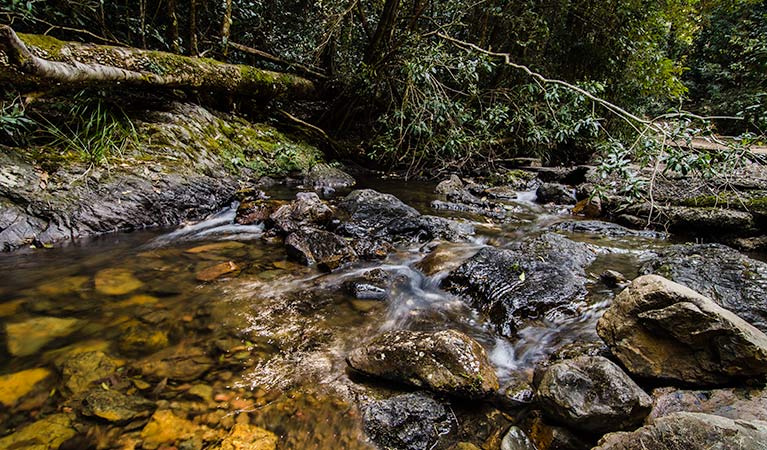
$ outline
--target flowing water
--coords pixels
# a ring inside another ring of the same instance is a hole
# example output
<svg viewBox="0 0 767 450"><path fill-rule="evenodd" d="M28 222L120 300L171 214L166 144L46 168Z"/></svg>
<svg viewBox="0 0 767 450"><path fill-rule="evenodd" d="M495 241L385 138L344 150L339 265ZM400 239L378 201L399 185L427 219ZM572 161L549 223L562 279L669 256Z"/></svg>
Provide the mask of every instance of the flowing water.
<svg viewBox="0 0 767 450"><path fill-rule="evenodd" d="M520 331L515 341L504 338L462 300L439 288L448 271L486 245L507 246L563 218L566 211L546 209L533 203L534 193L520 193L509 219L499 226L469 215L463 218L476 221L477 235L471 243L441 243L436 249L445 265L427 277L418 264L427 254L422 246L401 247L382 261L358 263L329 275L291 262L280 243L262 239L262 227L234 225L234 208L226 209L204 221L169 230L108 235L50 249L0 255L0 322L5 323L0 363L0 376L40 367L51 373L24 397L0 407L0 437L53 412L80 412L82 395L66 390L66 362L85 352L98 350L114 359L119 370L91 386L146 398L207 429L229 429L236 423L249 423L279 434L281 448L372 448L365 437L355 399L385 396L399 387L350 378L344 359L345 353L381 330L404 328L422 330L458 329L472 336L486 348L502 382L507 384L566 343L597 341L594 324L616 291L600 283L596 275L609 268L635 277L641 251L664 243L634 238L613 239L584 235L568 235L600 247L600 255L587 272L592 273L586 305L579 316L544 321ZM115 421L82 417L83 431L93 448L134 448L147 417ZM386 271L395 282L386 302L353 298L343 287L344 282L373 267ZM378 179L369 187L392 193L423 212L432 213L433 185ZM476 432L470 425L472 412L457 406L456 423L462 423L453 441ZM228 274L209 283L205 274L232 261ZM283 189L269 194L291 199L295 192Z"/></svg>

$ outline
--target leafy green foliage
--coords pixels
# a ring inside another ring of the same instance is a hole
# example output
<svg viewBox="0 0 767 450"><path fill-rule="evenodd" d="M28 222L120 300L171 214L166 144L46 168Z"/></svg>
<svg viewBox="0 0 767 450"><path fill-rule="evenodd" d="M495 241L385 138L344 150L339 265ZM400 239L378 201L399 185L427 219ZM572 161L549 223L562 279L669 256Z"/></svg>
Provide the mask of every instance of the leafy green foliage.
<svg viewBox="0 0 767 450"><path fill-rule="evenodd" d="M27 134L35 125L35 121L27 117L25 108L20 97L13 100L0 103L0 134L3 138L3 141L15 145L22 145L26 143Z"/></svg>
<svg viewBox="0 0 767 450"><path fill-rule="evenodd" d="M138 141L136 130L129 118L120 107L102 98L83 91L75 97L73 102L69 108L59 108L60 115L54 119L45 118L36 141L77 154L83 161L93 165L109 165L110 158L117 157L123 157L125 151L135 147Z"/></svg>

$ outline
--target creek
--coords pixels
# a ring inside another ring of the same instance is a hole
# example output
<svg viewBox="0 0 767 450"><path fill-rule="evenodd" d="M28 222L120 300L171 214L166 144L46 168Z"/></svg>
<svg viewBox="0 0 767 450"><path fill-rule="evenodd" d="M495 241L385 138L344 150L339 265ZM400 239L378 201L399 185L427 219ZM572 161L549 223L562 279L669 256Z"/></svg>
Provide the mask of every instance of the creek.
<svg viewBox="0 0 767 450"><path fill-rule="evenodd" d="M280 449L376 448L366 438L357 404L363 398L383 398L409 388L367 379L349 372L344 358L349 351L384 329L459 330L476 339L486 350L504 388L561 347L572 342L598 342L594 324L619 289L602 283L598 275L608 269L618 271L630 279L637 275L641 257L647 251L669 245L667 241L634 237L612 238L589 234L563 233L572 240L586 242L599 249L596 261L587 268L589 290L577 315L544 317L519 331L513 340L502 336L469 303L439 287L448 272L485 246L505 247L538 233L553 223L572 218L566 209L537 205L532 192L522 192L509 204L509 216L500 225L469 214L434 210L428 205L437 197L432 184L380 179L364 182L365 187L392 194L422 212L472 221L477 231L470 242L402 245L381 261L360 261L329 274L290 261L281 242L262 238L263 227L234 224L235 207L229 207L203 221L173 229L110 234L44 250L28 250L0 256L0 319L4 327L0 376L35 369L45 369L44 380L18 389L29 389L29 394L0 409L0 437L47 415L63 411L77 414L76 428L94 448L130 448L148 438L141 432L149 414L112 420L109 414L100 414L93 405L83 411L83 397L90 390L116 391L147 400L209 430L228 430L236 423L248 423L278 434ZM453 443L502 432L515 418L491 405L451 403L455 424L433 448L449 448ZM77 355L100 350L118 369L76 393L78 372L67 365ZM386 301L356 298L344 287L346 282L373 268L384 270L393 281ZM425 272L422 263L429 251L438 251L444 265ZM234 262L227 274L208 282L211 267ZM293 199L296 191L281 187L266 192L274 198ZM184 448L202 448L202 444L190 438Z"/></svg>

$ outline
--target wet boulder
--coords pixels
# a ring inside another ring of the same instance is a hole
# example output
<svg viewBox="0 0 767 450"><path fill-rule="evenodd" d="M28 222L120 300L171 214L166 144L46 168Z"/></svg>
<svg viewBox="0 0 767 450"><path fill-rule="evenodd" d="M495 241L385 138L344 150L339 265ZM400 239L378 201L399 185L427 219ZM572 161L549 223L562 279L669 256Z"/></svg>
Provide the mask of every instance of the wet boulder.
<svg viewBox="0 0 767 450"><path fill-rule="evenodd" d="M368 401L361 408L365 431L371 439L382 448L388 450L420 450L432 448L437 442L442 434L446 434L451 429L452 419L444 405L425 393L416 392L397 396L388 399Z"/></svg>
<svg viewBox="0 0 767 450"><path fill-rule="evenodd" d="M285 240L285 244L288 256L302 264L309 266L316 266L322 270L332 271L357 259L356 253L345 239L331 232L310 228L303 228L288 235Z"/></svg>
<svg viewBox="0 0 767 450"><path fill-rule="evenodd" d="M718 416L696 413L676 413L656 420L650 424L631 432L610 433L604 436L593 450L648 450L717 449L738 450L742 449L759 450L767 450L767 422L734 420Z"/></svg>
<svg viewBox="0 0 767 450"><path fill-rule="evenodd" d="M762 331L767 333L767 263L750 258L728 247L717 244L688 244L673 246L657 252L657 256L646 262L642 267L640 273L648 274L653 273L688 287L708 297L722 307L731 311Z"/></svg>
<svg viewBox="0 0 767 450"><path fill-rule="evenodd" d="M387 272L379 268L368 270L357 276L345 281L343 284L344 289L350 294L359 299L370 300L383 300L388 297L392 278Z"/></svg>
<svg viewBox="0 0 767 450"><path fill-rule="evenodd" d="M284 202L272 200L262 191L258 190L254 190L247 193L241 197L241 202L238 206L235 217L235 222L241 225L249 225L261 223L268 221L271 215L281 206L283 206Z"/></svg>
<svg viewBox="0 0 767 450"><path fill-rule="evenodd" d="M536 376L536 395L545 413L554 419L579 430L594 432L603 432L628 429L641 423L651 410L652 403L650 397L614 363L603 357L582 356L576 358L555 363L542 369Z"/></svg>
<svg viewBox="0 0 767 450"><path fill-rule="evenodd" d="M470 224L462 223L434 216L422 215L415 209L405 204L394 196L367 189L354 191L340 202L339 208L343 215L343 220L337 230L340 234L357 238L390 241L402 240L409 241L426 241L434 239L441 239L457 241L462 240L473 234L474 230Z"/></svg>
<svg viewBox="0 0 767 450"><path fill-rule="evenodd" d="M652 392L653 402L653 408L648 418L649 422L677 412L692 412L710 414L729 418L735 420L756 420L767 421L767 390L752 388L732 388L705 390L687 390L671 387L657 388Z"/></svg>
<svg viewBox="0 0 767 450"><path fill-rule="evenodd" d="M304 227L324 227L333 217L333 212L328 205L323 202L316 193L310 192L301 192L296 195L296 200L279 208L270 216L270 220L276 230L284 234L288 234Z"/></svg>
<svg viewBox="0 0 767 450"><path fill-rule="evenodd" d="M500 450L537 450L537 448L526 434L518 427L512 426L505 434L501 442Z"/></svg>
<svg viewBox="0 0 767 450"><path fill-rule="evenodd" d="M499 387L496 375L483 348L474 340L465 334L452 330L433 332L419 332L403 330L385 332L377 336L369 343L352 351L347 358L348 364L354 369L365 374L428 389L441 393L471 398L481 398L496 391Z"/></svg>
<svg viewBox="0 0 767 450"><path fill-rule="evenodd" d="M317 164L308 171L303 180L303 184L318 190L346 188L352 187L356 184L356 180L351 175L336 167L326 164Z"/></svg>
<svg viewBox="0 0 767 450"><path fill-rule="evenodd" d="M464 185L463 181L456 175L451 175L448 179L444 180L437 184L435 191L439 194L448 195L463 189Z"/></svg>
<svg viewBox="0 0 767 450"><path fill-rule="evenodd" d="M483 312L503 335L510 336L522 327L535 320L554 319L561 315L571 315L575 313L586 293L585 267L593 261L595 255L585 244L577 243L555 234L549 233L538 238L526 241L516 248L504 249L485 247L449 274L442 283L443 287L452 292L468 298L473 306Z"/></svg>
<svg viewBox="0 0 767 450"><path fill-rule="evenodd" d="M717 385L745 378L760 377L767 373L767 336L736 315L691 289L656 275L645 275L636 279L620 293L598 322L597 332L610 348L612 352L631 373L642 377L668 379L696 385Z"/></svg>
<svg viewBox="0 0 767 450"><path fill-rule="evenodd" d="M652 239L665 239L666 233L649 230L634 230L614 223L595 220L571 220L557 223L549 227L550 230L574 233L594 234L600 236L612 238L627 237L636 237Z"/></svg>
<svg viewBox="0 0 767 450"><path fill-rule="evenodd" d="M536 191L537 201L544 204L551 203L561 205L575 205L576 203L575 190L564 185L556 183L542 183Z"/></svg>

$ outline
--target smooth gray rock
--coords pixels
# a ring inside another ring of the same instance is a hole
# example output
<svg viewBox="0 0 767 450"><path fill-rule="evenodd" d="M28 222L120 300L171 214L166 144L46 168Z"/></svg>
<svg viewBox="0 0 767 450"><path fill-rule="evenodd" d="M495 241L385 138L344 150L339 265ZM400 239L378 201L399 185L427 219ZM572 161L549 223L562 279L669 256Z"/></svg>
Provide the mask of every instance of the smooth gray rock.
<svg viewBox="0 0 767 450"><path fill-rule="evenodd" d="M285 244L288 256L296 260L302 264L311 266L315 265L322 270L332 271L357 259L357 255L349 244L339 236L327 231L309 228L303 228L290 234L285 240Z"/></svg>

